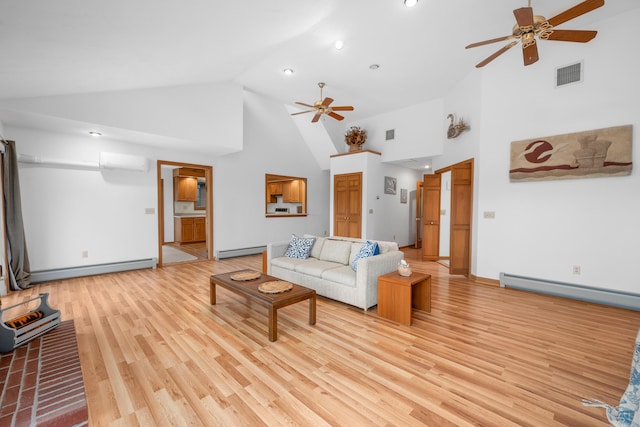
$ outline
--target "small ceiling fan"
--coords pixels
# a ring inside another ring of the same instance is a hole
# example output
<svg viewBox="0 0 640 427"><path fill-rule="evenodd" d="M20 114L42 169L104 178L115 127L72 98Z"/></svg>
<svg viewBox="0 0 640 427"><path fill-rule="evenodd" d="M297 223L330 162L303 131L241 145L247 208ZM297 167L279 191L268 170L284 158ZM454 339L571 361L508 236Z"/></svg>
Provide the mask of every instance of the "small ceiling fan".
<svg viewBox="0 0 640 427"><path fill-rule="evenodd" d="M315 102L313 105L301 102L295 102L295 103L312 109L290 114L295 115L311 112L315 112L315 114L311 121L312 122L317 122L323 114L325 114L337 120L342 120L345 118L333 111L354 111L354 106L335 106L331 107L330 105L333 101L333 99L328 97L322 99L322 90L325 85L322 81L317 84L320 88L320 100Z"/></svg>
<svg viewBox="0 0 640 427"><path fill-rule="evenodd" d="M539 60L536 37L542 40L576 42L585 43L593 39L598 31L584 30L556 30L556 26L589 12L604 5L604 0L587 0L549 19L538 15L534 15L531 6L531 0L529 0L528 7L520 8L513 11L517 23L514 27L511 35L470 44L466 49L511 39L515 39L505 46L476 65L476 68L483 67L517 44L520 39L522 43L523 58L525 66L532 64Z"/></svg>

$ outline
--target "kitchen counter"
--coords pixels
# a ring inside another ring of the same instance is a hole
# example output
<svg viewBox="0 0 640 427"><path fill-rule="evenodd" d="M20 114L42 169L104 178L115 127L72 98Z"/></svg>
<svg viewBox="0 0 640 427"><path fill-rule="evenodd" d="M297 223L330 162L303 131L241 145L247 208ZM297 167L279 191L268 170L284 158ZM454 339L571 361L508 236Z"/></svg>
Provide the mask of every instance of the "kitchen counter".
<svg viewBox="0 0 640 427"><path fill-rule="evenodd" d="M206 215L207 214L203 212L202 214L198 213L174 213L174 217L178 217L182 218L189 217L205 217Z"/></svg>
<svg viewBox="0 0 640 427"><path fill-rule="evenodd" d="M268 217L305 217L308 215L305 213L266 213L265 216Z"/></svg>

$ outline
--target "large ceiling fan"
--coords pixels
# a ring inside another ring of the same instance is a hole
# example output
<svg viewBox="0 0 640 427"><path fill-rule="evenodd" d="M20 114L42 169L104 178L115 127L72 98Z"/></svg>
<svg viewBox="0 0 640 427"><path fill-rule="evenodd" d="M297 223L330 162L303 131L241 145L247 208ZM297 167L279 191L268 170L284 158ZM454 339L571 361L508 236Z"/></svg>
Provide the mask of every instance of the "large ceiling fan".
<svg viewBox="0 0 640 427"><path fill-rule="evenodd" d="M345 118L333 111L354 111L354 106L335 106L331 107L330 105L333 101L333 99L328 97L322 99L322 90L325 85L322 81L317 84L320 88L320 100L315 102L313 105L301 102L295 102L295 103L312 109L290 114L295 115L311 112L316 112L311 122L317 122L323 114L325 114L337 120L342 120Z"/></svg>
<svg viewBox="0 0 640 427"><path fill-rule="evenodd" d="M586 43L596 37L597 31L583 30L558 30L554 27L591 11L604 5L604 0L587 0L549 19L538 15L534 15L531 6L531 0L529 0L528 7L519 8L513 11L517 23L514 27L511 35L470 44L466 48L471 48L511 39L515 39L505 46L476 65L477 68L483 67L517 44L520 39L522 43L524 66L530 65L539 60L536 37L542 40L548 40Z"/></svg>

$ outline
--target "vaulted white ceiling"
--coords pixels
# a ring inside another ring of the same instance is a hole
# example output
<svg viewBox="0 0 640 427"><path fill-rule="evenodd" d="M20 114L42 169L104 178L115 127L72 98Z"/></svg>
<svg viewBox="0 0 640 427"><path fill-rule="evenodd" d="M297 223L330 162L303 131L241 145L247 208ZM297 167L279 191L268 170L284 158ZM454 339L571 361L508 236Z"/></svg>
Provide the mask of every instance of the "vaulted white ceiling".
<svg viewBox="0 0 640 427"><path fill-rule="evenodd" d="M482 72L473 66L507 43L506 41L465 51L466 44L510 34L514 22L513 9L527 5L527 0L457 1L420 0L415 8L405 8L401 0L250 0L225 2L206 0L111 0L102 2L82 0L31 0L27 1L1 1L0 9L0 100L6 99L158 87L210 82L233 82L285 104L301 101L311 103L319 99L318 81L327 82L323 95L335 98L335 105L353 104L355 111L345 113L348 122L441 97L469 72ZM599 20L639 7L637 0L606 0L604 7L561 25L563 29L597 29ZM577 4L579 0L532 0L535 13L550 17ZM518 46L495 60L511 63L515 73L523 68ZM541 42L539 48L541 58L550 49L571 49L571 43ZM345 47L339 51L332 46L337 38L345 41ZM0 117L5 122L19 121L18 117ZM291 67L295 73L288 77L281 71ZM371 64L379 64L378 70L370 70Z"/></svg>

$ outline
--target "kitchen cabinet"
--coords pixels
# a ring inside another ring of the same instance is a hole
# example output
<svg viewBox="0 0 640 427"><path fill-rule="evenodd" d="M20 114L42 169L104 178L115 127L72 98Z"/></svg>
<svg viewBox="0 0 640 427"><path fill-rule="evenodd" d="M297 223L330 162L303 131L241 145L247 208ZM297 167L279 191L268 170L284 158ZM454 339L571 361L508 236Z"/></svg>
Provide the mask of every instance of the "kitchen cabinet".
<svg viewBox="0 0 640 427"><path fill-rule="evenodd" d="M174 241L177 243L189 243L206 241L206 217L174 217Z"/></svg>
<svg viewBox="0 0 640 427"><path fill-rule="evenodd" d="M267 203L275 202L275 196L279 195L283 195L283 183L281 182L273 182L267 184L266 199ZM274 199L271 198L274 197Z"/></svg>
<svg viewBox="0 0 640 427"><path fill-rule="evenodd" d="M301 200L300 181L298 180L294 180L283 183L283 203L300 203L303 201Z"/></svg>
<svg viewBox="0 0 640 427"><path fill-rule="evenodd" d="M178 177L174 176L174 201L179 201L196 202L198 193L198 182L196 177Z"/></svg>

